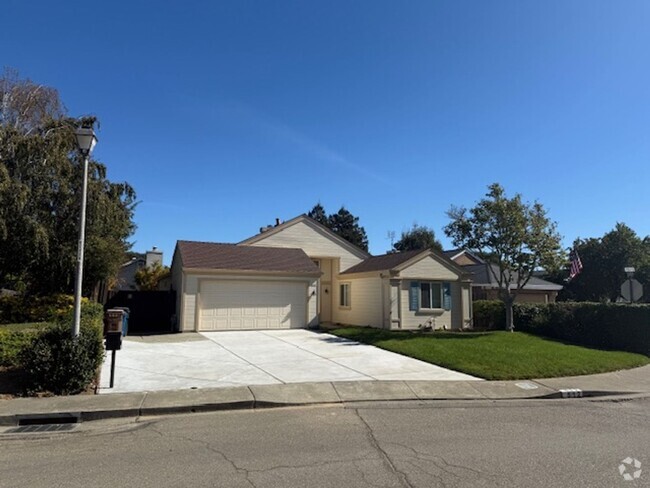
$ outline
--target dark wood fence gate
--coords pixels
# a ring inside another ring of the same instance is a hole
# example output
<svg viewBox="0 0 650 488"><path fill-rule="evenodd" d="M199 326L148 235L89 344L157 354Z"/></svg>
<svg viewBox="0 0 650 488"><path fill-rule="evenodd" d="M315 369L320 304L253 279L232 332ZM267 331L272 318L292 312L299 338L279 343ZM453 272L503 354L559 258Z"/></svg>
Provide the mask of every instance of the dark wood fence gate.
<svg viewBox="0 0 650 488"><path fill-rule="evenodd" d="M130 310L128 330L128 335L174 333L174 324L176 301L176 295L174 291L120 291L107 301L105 309L117 307L128 307Z"/></svg>

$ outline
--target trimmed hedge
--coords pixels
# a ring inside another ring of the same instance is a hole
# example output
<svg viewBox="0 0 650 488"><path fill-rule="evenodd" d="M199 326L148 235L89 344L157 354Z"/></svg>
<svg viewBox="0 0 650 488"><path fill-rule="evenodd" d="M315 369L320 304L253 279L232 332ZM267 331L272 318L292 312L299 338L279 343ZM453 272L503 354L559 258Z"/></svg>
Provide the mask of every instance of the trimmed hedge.
<svg viewBox="0 0 650 488"><path fill-rule="evenodd" d="M102 323L103 309L100 304L87 303L82 306L82 315L80 335L76 340L71 337L72 312L68 313L57 323L46 328L33 338L30 344L22 349L18 357L19 366L27 376L27 393L48 392L56 394L74 394L84 391L96 378L104 356Z"/></svg>
<svg viewBox="0 0 650 488"><path fill-rule="evenodd" d="M30 326L32 324L27 324L26 328L11 328L0 325L0 366L9 367L19 367L19 355L23 349L29 346L33 340L38 334L38 329Z"/></svg>
<svg viewBox="0 0 650 488"><path fill-rule="evenodd" d="M473 302L473 324L475 329L496 330L501 330L505 329L505 308L503 302L494 300L479 300Z"/></svg>
<svg viewBox="0 0 650 488"><path fill-rule="evenodd" d="M37 322L56 321L62 319L73 309L74 299L73 295L57 294L43 297L17 295L0 297L0 324L16 323ZM87 303L87 298L83 300Z"/></svg>
<svg viewBox="0 0 650 488"><path fill-rule="evenodd" d="M514 318L516 330L527 332L586 346L602 349L612 349L640 353L650 356L650 305L607 304L583 302L561 302L546 304L533 304L519 303L514 305ZM475 327L479 328L486 324L494 325L486 328L505 328L505 311L501 301L476 301L474 305Z"/></svg>

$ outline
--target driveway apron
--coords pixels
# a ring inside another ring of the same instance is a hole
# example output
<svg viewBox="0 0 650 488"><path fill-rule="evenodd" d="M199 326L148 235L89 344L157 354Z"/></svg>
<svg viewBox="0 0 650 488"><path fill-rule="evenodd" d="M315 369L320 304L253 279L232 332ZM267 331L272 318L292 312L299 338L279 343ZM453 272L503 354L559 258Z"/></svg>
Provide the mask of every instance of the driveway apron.
<svg viewBox="0 0 650 488"><path fill-rule="evenodd" d="M127 337L117 354L115 384L113 389L108 388L110 373L110 355L102 367L100 393L107 393L280 384L285 383L389 380L441 380L446 381L479 380L471 376L367 345L323 333L294 329L296 330L206 332L159 336Z"/></svg>

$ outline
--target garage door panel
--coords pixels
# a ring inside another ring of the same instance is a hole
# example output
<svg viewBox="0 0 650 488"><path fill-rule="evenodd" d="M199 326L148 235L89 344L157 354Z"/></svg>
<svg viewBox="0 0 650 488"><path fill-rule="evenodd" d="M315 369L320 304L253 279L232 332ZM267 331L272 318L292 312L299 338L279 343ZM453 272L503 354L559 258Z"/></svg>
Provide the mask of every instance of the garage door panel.
<svg viewBox="0 0 650 488"><path fill-rule="evenodd" d="M267 282L215 280L202 282L200 294L199 330L235 330L300 328L306 326L306 310L307 288L305 283L295 282L271 281Z"/></svg>

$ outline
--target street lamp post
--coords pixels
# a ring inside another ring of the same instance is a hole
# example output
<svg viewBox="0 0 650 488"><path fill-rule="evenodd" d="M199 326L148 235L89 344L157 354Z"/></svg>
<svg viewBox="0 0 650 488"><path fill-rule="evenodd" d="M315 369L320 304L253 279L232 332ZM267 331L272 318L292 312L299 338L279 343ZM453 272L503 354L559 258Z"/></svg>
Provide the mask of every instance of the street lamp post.
<svg viewBox="0 0 650 488"><path fill-rule="evenodd" d="M72 336L76 338L80 332L81 302L83 274L85 235L86 215L89 157L97 141L93 128L79 128L75 130L76 143L83 159L83 174L80 217L79 226L79 236L75 280L74 311L74 320L72 328Z"/></svg>

